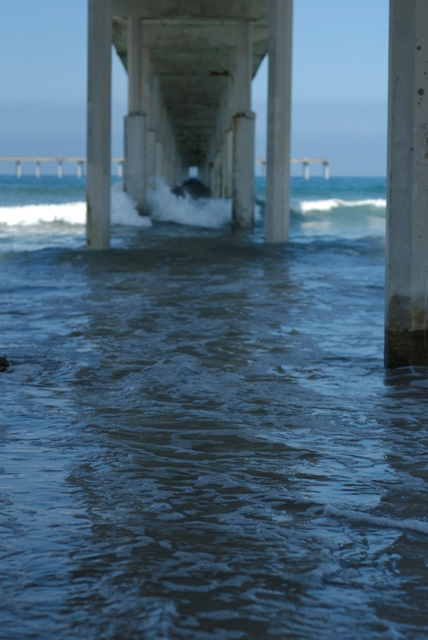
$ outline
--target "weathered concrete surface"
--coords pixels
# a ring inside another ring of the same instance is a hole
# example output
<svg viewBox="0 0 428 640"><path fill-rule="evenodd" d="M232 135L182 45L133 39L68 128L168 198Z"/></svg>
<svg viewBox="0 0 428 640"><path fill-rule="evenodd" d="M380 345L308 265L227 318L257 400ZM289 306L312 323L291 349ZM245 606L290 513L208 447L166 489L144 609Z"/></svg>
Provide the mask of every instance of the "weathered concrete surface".
<svg viewBox="0 0 428 640"><path fill-rule="evenodd" d="M289 235L290 203L290 185L289 181L290 167L291 113L292 34L292 14L293 4L292 0L269 0L269 72L268 95L268 143L265 222L265 237L267 242L287 242Z"/></svg>
<svg viewBox="0 0 428 640"><path fill-rule="evenodd" d="M111 53L112 31L112 0L89 0L88 5L88 87L87 110L87 247L91 249L105 249L110 247L110 208L111 150Z"/></svg>
<svg viewBox="0 0 428 640"><path fill-rule="evenodd" d="M428 0L391 0L390 27L389 123L388 128L388 201L387 224L386 305L385 361L386 367L397 367L411 365L428 365L428 120L428 6Z"/></svg>
<svg viewBox="0 0 428 640"><path fill-rule="evenodd" d="M252 227L254 223L254 156L255 114L250 113L236 115L233 119L233 181L232 194L233 208L232 212L233 218L233 226L236 228L245 228Z"/></svg>
<svg viewBox="0 0 428 640"><path fill-rule="evenodd" d="M125 151L124 174L124 190L136 201L139 212L143 214L145 210L146 182L146 117L143 115L130 115L125 118Z"/></svg>

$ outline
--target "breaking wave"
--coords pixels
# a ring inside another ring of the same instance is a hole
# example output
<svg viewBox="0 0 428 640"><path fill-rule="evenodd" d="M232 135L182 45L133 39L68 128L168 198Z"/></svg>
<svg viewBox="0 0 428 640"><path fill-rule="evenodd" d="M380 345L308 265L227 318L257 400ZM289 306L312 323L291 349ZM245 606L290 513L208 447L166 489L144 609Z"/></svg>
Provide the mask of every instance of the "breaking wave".
<svg viewBox="0 0 428 640"><path fill-rule="evenodd" d="M232 209L231 200L225 199L204 199L194 200L189 196L183 197L179 197L173 194L170 189L164 182L158 181L154 188L148 189L147 200L147 205L149 213L152 219L159 222L170 222L183 225L207 228L220 228L230 224L232 217Z"/></svg>
<svg viewBox="0 0 428 640"><path fill-rule="evenodd" d="M381 198L350 201L334 198L333 199L317 200L297 200L293 199L291 202L291 210L304 215L313 212L329 212L335 209L342 208L366 208L382 210L382 209L386 209L386 200Z"/></svg>
<svg viewBox="0 0 428 640"><path fill-rule="evenodd" d="M39 225L57 224L73 226L82 226L86 224L86 202L77 202L57 204L37 204L18 206L0 207L0 226L13 227L31 227ZM124 192L121 183L116 183L111 190L111 225L121 225L135 227L150 227L152 223L149 217L139 215L134 201Z"/></svg>

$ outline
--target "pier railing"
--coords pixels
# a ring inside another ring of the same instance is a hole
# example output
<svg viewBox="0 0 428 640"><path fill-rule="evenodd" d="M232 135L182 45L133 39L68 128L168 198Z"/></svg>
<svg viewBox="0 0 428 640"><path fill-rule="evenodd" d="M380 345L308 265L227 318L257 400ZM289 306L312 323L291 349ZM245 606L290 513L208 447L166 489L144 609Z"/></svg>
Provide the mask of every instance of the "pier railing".
<svg viewBox="0 0 428 640"><path fill-rule="evenodd" d="M51 156L0 156L0 162L15 163L16 169L16 177L19 178L22 176L22 163L35 163L35 174L38 179L41 175L41 163L57 163L57 173L59 178L63 178L63 163L77 163L77 177L80 178L83 176L83 169L86 162L86 157L80 156L73 157ZM111 157L111 163L117 163L117 174L120 179L123 175L123 169L124 157Z"/></svg>
<svg viewBox="0 0 428 640"><path fill-rule="evenodd" d="M330 163L329 159L325 158L316 158L302 157L300 158L291 158L290 161L293 164L301 164L303 171L303 176L307 181L310 177L310 165L317 164L321 164L323 167L323 175L324 179L328 180L330 176ZM260 164L262 168L262 173L265 177L266 174L267 160L264 158L256 158L254 163Z"/></svg>
<svg viewBox="0 0 428 640"><path fill-rule="evenodd" d="M35 174L38 179L41 175L41 163L57 163L57 173L59 178L63 178L63 163L77 163L77 177L81 178L83 175L84 164L86 163L86 157L39 156L0 156L0 162L15 163L16 171L16 178L22 177L22 163L35 163ZM303 157L301 158L291 158L291 163L296 164L301 164L303 169L303 175L305 179L309 179L310 175L310 164L321 164L323 167L323 175L326 180L330 178L330 163L328 159L324 158L315 158ZM123 178L123 171L124 157L112 157L111 162L117 165L117 174L119 178ZM261 165L262 169L262 174L266 175L267 160L264 158L255 158L255 163Z"/></svg>

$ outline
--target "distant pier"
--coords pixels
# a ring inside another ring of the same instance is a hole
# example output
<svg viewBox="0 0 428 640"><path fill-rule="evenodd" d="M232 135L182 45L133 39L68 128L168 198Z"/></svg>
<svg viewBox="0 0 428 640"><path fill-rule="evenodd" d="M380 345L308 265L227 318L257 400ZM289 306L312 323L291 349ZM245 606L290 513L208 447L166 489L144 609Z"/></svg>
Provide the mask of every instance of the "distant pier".
<svg viewBox="0 0 428 640"><path fill-rule="evenodd" d="M58 178L63 178L63 167L64 163L77 163L77 177L80 178L83 176L83 168L87 161L87 157L44 156L0 156L0 162L15 163L16 169L16 177L21 179L22 173L22 163L35 163L35 174L37 178L41 178L41 163L57 163L57 172ZM124 157L111 157L111 163L117 163L117 174L120 179L123 175L123 169Z"/></svg>
<svg viewBox="0 0 428 640"><path fill-rule="evenodd" d="M16 177L21 179L22 173L22 163L35 163L35 174L37 178L41 178L41 163L56 163L58 179L63 177L63 163L77 163L77 178L83 177L83 168L87 161L87 157L37 156L0 156L0 162L15 163L16 169ZM291 164L301 164L303 169L303 175L305 179L310 179L310 164L323 164L323 178L328 180L330 176L330 161L325 158L315 158L304 157L300 158L290 158ZM124 157L111 157L111 163L117 164L117 174L119 178L123 177ZM267 159L263 158L255 158L255 163L262 166L263 177L266 177Z"/></svg>
<svg viewBox="0 0 428 640"><path fill-rule="evenodd" d="M316 158L302 157L300 158L291 158L290 161L291 164L301 164L303 171L303 176L307 181L310 177L310 164L319 164L323 165L323 176L326 181L330 178L330 163L329 159L325 158ZM263 175L266 176L267 170L267 159L263 158L256 158L255 162L261 165L263 169Z"/></svg>

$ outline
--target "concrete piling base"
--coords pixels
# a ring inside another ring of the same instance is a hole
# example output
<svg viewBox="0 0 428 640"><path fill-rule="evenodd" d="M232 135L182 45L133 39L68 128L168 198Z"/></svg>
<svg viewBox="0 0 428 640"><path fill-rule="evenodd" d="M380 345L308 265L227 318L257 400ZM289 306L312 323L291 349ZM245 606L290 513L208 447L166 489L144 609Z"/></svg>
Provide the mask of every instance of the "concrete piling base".
<svg viewBox="0 0 428 640"><path fill-rule="evenodd" d="M233 143L233 191L232 195L233 203L233 226L236 228L251 228L254 224L254 155L255 133L255 114L251 112L237 115L233 118L233 130L234 134Z"/></svg>
<svg viewBox="0 0 428 640"><path fill-rule="evenodd" d="M144 115L130 115L125 117L125 155L124 178L124 189L135 201L140 214L145 212L146 176L146 163L145 142L146 136Z"/></svg>

